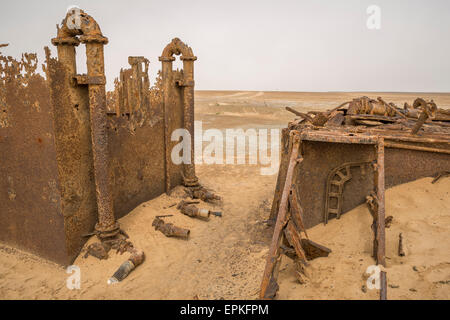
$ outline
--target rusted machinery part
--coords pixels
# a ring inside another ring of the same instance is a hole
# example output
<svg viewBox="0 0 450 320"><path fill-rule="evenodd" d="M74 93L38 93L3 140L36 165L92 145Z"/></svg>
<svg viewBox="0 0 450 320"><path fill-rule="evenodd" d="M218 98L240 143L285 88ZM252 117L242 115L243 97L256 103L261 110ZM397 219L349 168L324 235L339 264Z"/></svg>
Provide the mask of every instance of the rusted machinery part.
<svg viewBox="0 0 450 320"><path fill-rule="evenodd" d="M133 252L135 249L133 243L123 236L117 236L114 238L101 241L103 245L115 250L116 250L116 254L117 253L123 254L125 252Z"/></svg>
<svg viewBox="0 0 450 320"><path fill-rule="evenodd" d="M99 242L94 242L87 247L84 256L84 258L86 258L90 255L97 258L101 260L109 258L108 257L108 252L110 248L107 248L109 247L103 245L103 243Z"/></svg>
<svg viewBox="0 0 450 320"><path fill-rule="evenodd" d="M290 107L286 107L285 109L290 112L295 114L296 115L301 117L311 122L313 121L313 118L307 114L297 111Z"/></svg>
<svg viewBox="0 0 450 320"><path fill-rule="evenodd" d="M324 221L324 225L328 223L330 213L332 214L336 214L338 220L342 212L342 200L345 184L347 182L352 178L350 169L353 167L361 167L362 169L366 166L371 164L371 162L349 162L341 165L331 170L327 177L326 186ZM331 202L331 198L337 199L337 208L330 208ZM332 185L337 186L338 190L337 192L332 192ZM341 171L345 169L345 172ZM339 179L335 178L339 177Z"/></svg>
<svg viewBox="0 0 450 320"><path fill-rule="evenodd" d="M91 244L86 248L86 252L83 258L87 258L90 255L95 257L101 260L104 259L108 259L108 254L111 249L115 249L117 253L123 254L125 252L134 252L134 247L132 242L127 240L126 236L120 237L119 236L112 239L106 240L99 242L95 242Z"/></svg>
<svg viewBox="0 0 450 320"><path fill-rule="evenodd" d="M123 263L108 281L108 284L111 284L119 282L126 278L132 270L133 270L138 266L143 263L145 259L145 255L143 251L138 249L135 249L133 253L131 255L128 260Z"/></svg>
<svg viewBox="0 0 450 320"><path fill-rule="evenodd" d="M159 217L155 217L155 218L152 223L152 226L157 230L163 233L165 236L170 237L177 237L185 239L188 239L190 234L190 230L178 227L171 223L167 223Z"/></svg>
<svg viewBox="0 0 450 320"><path fill-rule="evenodd" d="M361 98L356 98L351 101L347 110L347 115L355 115L357 114L386 116L393 117L397 115L402 118L406 119L406 116L392 103L387 103L379 96L376 101L367 97L359 97Z"/></svg>
<svg viewBox="0 0 450 320"><path fill-rule="evenodd" d="M190 217L200 218L200 219L204 220L208 220L210 216L210 211L206 209L202 209L197 207L193 204L192 203L194 202L190 202L183 200L178 204L177 209L182 213Z"/></svg>
<svg viewBox="0 0 450 320"><path fill-rule="evenodd" d="M438 108L437 107L437 106L432 99L430 102L426 102L425 100L421 98L417 98L414 102L413 107L414 109L418 109L422 110L417 121L415 125L411 131L412 136L413 135L417 134L420 129L429 118L433 118L436 114Z"/></svg>
<svg viewBox="0 0 450 320"><path fill-rule="evenodd" d="M187 187L183 190L187 193L187 195L193 199L199 199L205 202L209 202L217 200L218 201L222 200L223 199L219 196L208 190L204 187L200 185L193 187Z"/></svg>
<svg viewBox="0 0 450 320"><path fill-rule="evenodd" d="M376 99L387 107L385 108L387 108L391 110L396 114L405 119L407 118L403 113L399 111L397 107L392 103L387 103L380 97L379 97Z"/></svg>
<svg viewBox="0 0 450 320"><path fill-rule="evenodd" d="M333 111L338 110L342 108L346 105L351 103L351 101L347 101L341 104L335 108L331 110L330 109L330 113Z"/></svg>

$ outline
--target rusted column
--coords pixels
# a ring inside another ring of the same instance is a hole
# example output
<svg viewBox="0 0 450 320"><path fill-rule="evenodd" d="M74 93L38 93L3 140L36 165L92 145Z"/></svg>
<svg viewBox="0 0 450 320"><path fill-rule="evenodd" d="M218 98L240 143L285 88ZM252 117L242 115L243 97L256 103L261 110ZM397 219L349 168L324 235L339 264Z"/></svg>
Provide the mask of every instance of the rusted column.
<svg viewBox="0 0 450 320"><path fill-rule="evenodd" d="M386 267L385 254L385 180L384 149L384 138L379 138L377 146L377 161L376 184L376 191L378 202L378 207L377 232L376 236L377 244L377 251L376 256L377 264ZM387 285L386 272L381 270L380 277L380 300L387 300Z"/></svg>
<svg viewBox="0 0 450 320"><path fill-rule="evenodd" d="M115 221L110 186L108 164L108 138L106 128L107 124L106 107L106 99L104 67L104 50L103 46L108 43L108 39L100 34L94 35L84 35L80 37L82 43L86 43L87 67L91 128L91 134L94 162L94 170L98 210L98 222L95 227L98 232L100 238L112 237L118 234L119 230L119 224Z"/></svg>
<svg viewBox="0 0 450 320"><path fill-rule="evenodd" d="M164 133L165 163L164 161L165 169L165 190L167 194L170 190L170 173L169 169L170 167L169 162L171 158L170 156L169 143L170 139L169 126L169 112L168 108L170 96L170 89L171 83L170 83L172 68L172 64L175 59L173 56L162 56L158 58L162 63L162 75L161 73L163 84L163 103L164 125Z"/></svg>
<svg viewBox="0 0 450 320"><path fill-rule="evenodd" d="M79 40L75 38L61 38L57 37L52 39L52 44L57 46L58 57L59 61L63 63L69 75L76 75L76 52L75 47L79 45Z"/></svg>
<svg viewBox="0 0 450 320"><path fill-rule="evenodd" d="M119 231L119 226L114 217L111 193L109 182L108 157L108 140L106 128L107 123L106 106L106 100L104 64L104 54L103 47L109 40L102 35L100 28L95 20L82 10L76 10L67 13L58 32L57 38L53 39L52 43L58 46L58 59L63 62L67 69L75 95L79 86L88 85L90 123L92 147L98 214L98 221L95 227L100 238L105 238L117 235ZM86 44L87 66L88 75L76 75L75 47L80 43Z"/></svg>
<svg viewBox="0 0 450 320"><path fill-rule="evenodd" d="M176 84L182 89L183 121L183 126L191 135L190 163L183 163L183 178L185 186L190 187L200 187L198 180L195 174L194 153L194 65L194 61L198 58L194 56L192 49L185 44L178 38L174 38L164 49L159 59L162 63L162 75L164 95L164 101L165 127L168 131L169 123L169 114L170 110L167 110L171 97L171 91ZM183 78L174 82L172 68L172 62L175 60L174 55L180 55L183 62ZM166 132L166 193L170 190L169 172L167 163L170 159L170 150L168 150L170 136L170 132Z"/></svg>
<svg viewBox="0 0 450 320"><path fill-rule="evenodd" d="M191 163L187 164L184 164L184 182L186 186L190 187L194 186L198 186L198 179L195 174L194 153L194 84L195 86L194 77L194 61L198 58L194 56L182 56L181 59L183 62L183 73L184 77L183 86L184 87L183 94L184 118L184 127L191 135L191 156L190 154Z"/></svg>

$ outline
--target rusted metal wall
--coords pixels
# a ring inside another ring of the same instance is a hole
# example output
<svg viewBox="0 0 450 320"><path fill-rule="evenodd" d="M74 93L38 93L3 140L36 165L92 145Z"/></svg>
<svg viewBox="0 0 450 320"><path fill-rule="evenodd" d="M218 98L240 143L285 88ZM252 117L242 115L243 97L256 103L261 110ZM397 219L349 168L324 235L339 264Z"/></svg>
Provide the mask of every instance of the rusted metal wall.
<svg viewBox="0 0 450 320"><path fill-rule="evenodd" d="M64 226L64 219L60 194L61 184L58 176L57 155L55 147L55 132L53 124L53 111L50 101L49 89L47 83L43 77L36 73L38 62L35 55L25 54L19 62L11 57L0 55L0 112L1 116L0 125L0 241L41 255L54 261L67 262L67 253Z"/></svg>
<svg viewBox="0 0 450 320"><path fill-rule="evenodd" d="M323 221L326 199L326 189L328 174L335 168L345 163L368 162L375 160L375 149L373 145L363 145L339 143L334 143L307 141L303 141L303 146L302 151L305 155L304 160L300 165L296 177L296 181L298 185L299 200L304 210L305 220L304 219L305 227L309 228ZM358 166L350 169L353 178L345 184L345 193L343 199L343 213L358 205L364 202L366 197L373 188L373 169L364 166L363 170ZM335 207L334 203L330 204Z"/></svg>
<svg viewBox="0 0 450 320"><path fill-rule="evenodd" d="M131 65L130 69L121 70L120 76L115 83L115 89L109 101L108 129L110 162L110 174L113 187L113 198L116 218L122 217L141 203L157 196L165 191L165 173L164 124L161 80L159 77L155 86L149 89L148 76L148 60L142 57L130 57L129 61ZM146 65L145 69L141 68L142 63Z"/></svg>
<svg viewBox="0 0 450 320"><path fill-rule="evenodd" d="M374 188L374 171L371 165L376 160L376 150L374 144L341 143L303 140L301 150L304 159L294 174L294 183L297 187L300 204L304 210L304 219L305 227L309 228L324 221L327 199L327 182L329 174L338 167L346 163L368 163L362 166L357 165L350 168L351 179L345 183L342 194L342 214L365 202L367 196ZM450 154L393 148L388 145L385 150L385 182L387 188L419 179L425 177L431 177L441 172L450 171ZM282 158L270 217L275 217L278 210L282 187L284 183L289 149L288 141L289 129L284 129L282 139ZM448 150L448 144L430 143L416 143L415 146L424 147L434 147ZM335 199L332 199L331 208L336 206ZM330 218L336 217L330 214Z"/></svg>
<svg viewBox="0 0 450 320"><path fill-rule="evenodd" d="M9 64L1 69L0 99L0 241L29 251L64 265L70 264L76 257L87 239L84 235L92 232L98 221L98 215L91 131L91 115L88 83L97 79L76 73L76 40L63 38L54 40L58 50L58 58L51 57L50 51L46 48L47 62L44 67L48 80L35 73L37 58L33 55L27 55L22 62L0 55L0 59ZM193 103L186 108L183 70L165 69L166 75L161 74L154 87L149 88L148 73L148 60L142 57L130 57L131 69L122 70L114 91L107 94L106 129L108 140L108 158L107 163L115 218L122 217L141 203L149 200L182 183L183 165L173 165L169 155L177 141L171 141L170 135L174 129L185 128L186 120L193 122ZM26 77L19 76L24 70L28 70ZM192 112L186 119L185 109ZM187 129L192 132L193 124Z"/></svg>
<svg viewBox="0 0 450 320"><path fill-rule="evenodd" d="M387 188L426 177L432 177L439 173L446 171L450 171L450 154L436 153L412 150L398 149L387 147L385 151L385 182ZM438 144L434 144L435 148Z"/></svg>
<svg viewBox="0 0 450 320"><path fill-rule="evenodd" d="M51 58L47 50L47 70L51 95L52 107L52 113L51 118L54 123L57 166L60 186L62 213L64 217L64 232L66 236L67 255L65 261L57 261L66 264L73 260L86 240L83 236L93 231L97 218L97 206L95 194L94 173L90 126L89 105L87 87L83 86L75 86L70 82L71 74L75 74L76 64L64 64L56 58ZM67 48L58 48L61 56L75 59L75 48L67 46Z"/></svg>

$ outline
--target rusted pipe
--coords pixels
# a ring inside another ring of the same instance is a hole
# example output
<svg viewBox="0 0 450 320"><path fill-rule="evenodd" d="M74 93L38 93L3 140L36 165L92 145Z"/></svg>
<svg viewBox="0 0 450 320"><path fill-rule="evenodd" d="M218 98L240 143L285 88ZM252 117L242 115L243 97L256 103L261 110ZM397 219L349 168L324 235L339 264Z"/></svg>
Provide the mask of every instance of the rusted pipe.
<svg viewBox="0 0 450 320"><path fill-rule="evenodd" d="M108 43L108 39L102 35L100 28L96 21L82 10L77 13L79 13L80 23L70 28L67 23L74 13L68 11L60 29L58 26L58 33L56 38L52 39L52 43L58 47L58 56L60 60L65 62L66 67L70 77L75 80L74 85L88 85L90 117L91 137L93 154L94 174L96 191L98 214L98 221L95 228L98 233L99 238L103 239L115 236L119 233L119 226L114 217L110 187L108 164L109 160L108 151L108 139L106 129L107 124L106 111L106 102L104 62L104 55L103 46ZM76 75L75 48L80 42L86 44L87 68L87 75L83 76Z"/></svg>
<svg viewBox="0 0 450 320"><path fill-rule="evenodd" d="M411 132L412 136L413 135L417 134L420 129L427 120L435 115L437 108L436 104L432 101L431 101L427 103L424 99L420 98L417 98L414 102L413 107L415 109L420 108L422 111L416 123L412 129Z"/></svg>
<svg viewBox="0 0 450 320"><path fill-rule="evenodd" d="M132 270L133 270L142 263L145 259L145 255L143 251L141 250L135 250L135 252L131 255L129 259L123 263L122 264L113 275L107 282L109 284L113 284L121 281L127 277Z"/></svg>
<svg viewBox="0 0 450 320"><path fill-rule="evenodd" d="M177 209L178 209L184 214L190 217L201 218L199 219L207 220L209 219L211 212L210 210L206 209L197 208L192 202L185 201L183 200L178 204Z"/></svg>
<svg viewBox="0 0 450 320"><path fill-rule="evenodd" d="M199 199L203 201L208 202L216 200L221 200L221 197L216 195L205 188L201 186L196 186L198 187L191 187L185 188L185 192L193 199Z"/></svg>
<svg viewBox="0 0 450 320"><path fill-rule="evenodd" d="M188 239L190 234L190 230L182 228L176 226L171 223L166 223L159 217L155 217L154 222L153 220L152 226L157 230L163 233L165 236L170 237L177 237L185 239Z"/></svg>
<svg viewBox="0 0 450 320"><path fill-rule="evenodd" d="M297 111L290 107L286 107L285 109L290 112L295 114L296 115L301 117L311 122L313 121L313 118L306 114L301 112Z"/></svg>
<svg viewBox="0 0 450 320"><path fill-rule="evenodd" d="M159 59L162 63L162 78L164 90L164 113L165 135L165 146L166 160L165 164L166 180L166 193L169 192L171 187L170 182L169 164L170 154L169 145L170 133L168 131L170 112L168 108L171 97L170 94L170 89L173 83L172 70L172 64L175 59L174 55L180 55L183 62L183 79L176 83L181 87L183 100L183 126L191 135L190 163L183 163L183 169L184 173L183 182L186 187L195 187L199 185L198 180L195 174L194 153L194 134L193 130L194 118L194 61L198 58L193 55L192 49L185 44L178 38L174 38L164 49Z"/></svg>

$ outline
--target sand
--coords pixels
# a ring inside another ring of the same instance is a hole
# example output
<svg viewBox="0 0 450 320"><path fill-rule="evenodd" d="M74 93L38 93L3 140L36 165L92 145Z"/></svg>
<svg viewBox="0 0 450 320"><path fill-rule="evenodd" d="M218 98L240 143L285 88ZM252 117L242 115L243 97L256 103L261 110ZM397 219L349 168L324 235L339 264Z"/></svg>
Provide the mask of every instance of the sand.
<svg viewBox="0 0 450 320"><path fill-rule="evenodd" d="M69 290L66 286L67 273L63 267L10 247L0 245L0 299L256 299L273 230L262 223L269 215L277 175L262 176L258 165L197 165L197 173L202 183L224 198L222 202L214 205L201 203L201 206L223 212L223 218L213 217L207 222L186 217L169 205L179 202L182 191L178 190L170 196L164 195L140 205L119 221L137 248L144 250L147 259L121 283L108 285L107 280L129 255L111 252L108 260L79 256L74 263L81 269L81 289ZM450 233L450 178L444 178L432 185L430 177L386 190L386 214L394 217L391 227L386 231L388 299L450 299L450 243L448 237ZM280 289L278 299L378 299L378 291L366 289L366 268L375 263L371 257L371 217L366 207L362 205L341 216L340 220L333 219L325 226L319 225L307 231L311 239L330 248L333 252L327 257L311 261L308 271L309 277L304 285L296 282L292 260L283 257L279 280ZM196 120L202 120L204 129L217 128L252 127L256 128L283 127L293 115L281 109L286 103L299 109L312 105L326 109L361 93L344 94L336 93L198 92L196 99ZM172 214L166 221L191 230L191 238L187 241L166 237L151 226L154 216ZM370 96L382 96L389 101L413 101L416 94L370 94ZM404 257L397 256L398 236L400 232L404 235L408 255ZM432 95L440 107L449 108L450 95ZM92 237L87 244L96 240Z"/></svg>

